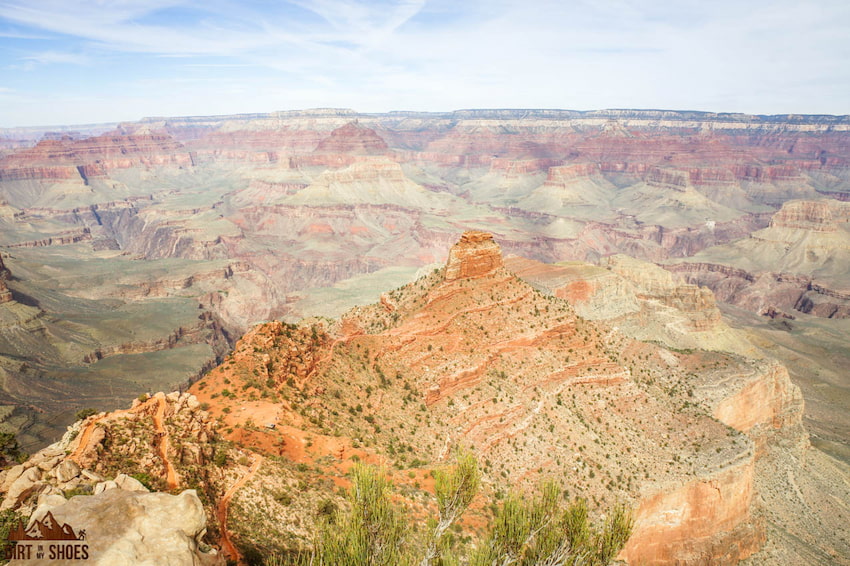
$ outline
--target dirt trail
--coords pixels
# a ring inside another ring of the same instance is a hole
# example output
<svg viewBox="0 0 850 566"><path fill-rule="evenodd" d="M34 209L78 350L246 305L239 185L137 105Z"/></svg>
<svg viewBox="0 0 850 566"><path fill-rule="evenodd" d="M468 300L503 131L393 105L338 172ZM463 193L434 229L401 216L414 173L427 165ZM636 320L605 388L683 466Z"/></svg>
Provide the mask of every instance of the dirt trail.
<svg viewBox="0 0 850 566"><path fill-rule="evenodd" d="M157 395L130 409L124 410L117 410L89 421L79 436L80 440L75 450L70 456L77 464L81 464L80 459L87 449L93 432L97 424L107 417L113 418L128 413L143 413L154 403L158 404L152 416L158 437L157 448L166 470L166 481L168 490L176 489L179 485L179 478L173 465L168 457L169 436L164 426L163 418L167 402L163 396Z"/></svg>
<svg viewBox="0 0 850 566"><path fill-rule="evenodd" d="M260 467L264 458L258 454L254 456L254 460L249 471L231 486L220 500L216 510L216 514L221 530L221 541L222 550L229 559L234 560L241 565L246 564L230 538L230 534L226 525L229 503L234 494L254 476Z"/></svg>
<svg viewBox="0 0 850 566"><path fill-rule="evenodd" d="M159 438L158 449L161 458L166 468L166 482L168 490L173 490L177 488L179 484L179 478L173 465L168 457L169 435L163 423L164 412L167 404L164 398L157 397L158 404L157 409L153 416L154 424Z"/></svg>
<svg viewBox="0 0 850 566"><path fill-rule="evenodd" d="M96 424L106 416L105 414L90 421L80 435L80 440L77 447L70 456L70 459L74 460L78 464L80 464L80 458L85 451L87 447Z"/></svg>

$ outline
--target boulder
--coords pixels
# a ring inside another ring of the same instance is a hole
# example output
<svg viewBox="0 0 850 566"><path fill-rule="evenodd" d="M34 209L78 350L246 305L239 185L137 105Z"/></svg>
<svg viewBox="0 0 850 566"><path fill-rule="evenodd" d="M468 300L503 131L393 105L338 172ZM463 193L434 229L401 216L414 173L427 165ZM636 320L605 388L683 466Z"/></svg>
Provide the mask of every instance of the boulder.
<svg viewBox="0 0 850 566"><path fill-rule="evenodd" d="M149 489L140 482L134 478L122 473L122 474L117 475L114 481L119 488L126 491L145 492L149 492Z"/></svg>
<svg viewBox="0 0 850 566"><path fill-rule="evenodd" d="M46 458L40 461L36 464L39 469L46 472L51 470L55 468L62 460L62 456L56 456L52 457Z"/></svg>
<svg viewBox="0 0 850 566"><path fill-rule="evenodd" d="M119 489L116 482L112 480L108 480L99 483L95 485L94 490L94 494L97 495L109 490Z"/></svg>
<svg viewBox="0 0 850 566"><path fill-rule="evenodd" d="M7 491L5 499L0 507L0 510L12 509L16 507L41 484L42 473L37 467L33 467L26 470L12 483Z"/></svg>
<svg viewBox="0 0 850 566"><path fill-rule="evenodd" d="M71 527L76 535L85 530L85 539L67 543L75 545L86 545L87 560L78 563L82 566L132 564L138 566L172 566L185 565L224 566L223 558L213 553L205 553L200 550L200 540L205 531L206 519L202 505L194 490L188 490L178 495L159 493L145 493L113 489L96 495L76 497L64 502L51 498L37 508L32 521L51 519L59 526ZM69 565L77 562L64 560L43 560L38 564L51 565Z"/></svg>
<svg viewBox="0 0 850 566"><path fill-rule="evenodd" d="M56 476L59 483L66 483L79 476L81 472L79 465L73 460L67 459L60 463L56 469Z"/></svg>
<svg viewBox="0 0 850 566"><path fill-rule="evenodd" d="M11 468L5 473L4 480L2 486L2 491L7 492L13 483L22 475L26 468L22 463Z"/></svg>
<svg viewBox="0 0 850 566"><path fill-rule="evenodd" d="M105 478L99 474L89 470L85 469L81 471L81 476L87 479L97 482L102 482Z"/></svg>

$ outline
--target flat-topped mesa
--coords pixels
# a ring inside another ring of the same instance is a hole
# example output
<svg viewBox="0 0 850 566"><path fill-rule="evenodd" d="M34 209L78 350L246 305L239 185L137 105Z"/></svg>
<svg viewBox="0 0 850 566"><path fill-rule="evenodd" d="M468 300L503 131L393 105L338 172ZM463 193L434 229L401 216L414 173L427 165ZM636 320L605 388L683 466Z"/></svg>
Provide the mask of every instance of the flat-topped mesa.
<svg viewBox="0 0 850 566"><path fill-rule="evenodd" d="M812 201L797 200L785 202L780 210L773 217L770 223L770 227L779 227L800 229L821 232L836 232L837 228L831 207L831 203L826 201Z"/></svg>
<svg viewBox="0 0 850 566"><path fill-rule="evenodd" d="M445 281L452 281L457 279L486 276L503 266L503 260L500 247L493 239L492 233L480 231L466 231L455 245L451 248L446 266Z"/></svg>

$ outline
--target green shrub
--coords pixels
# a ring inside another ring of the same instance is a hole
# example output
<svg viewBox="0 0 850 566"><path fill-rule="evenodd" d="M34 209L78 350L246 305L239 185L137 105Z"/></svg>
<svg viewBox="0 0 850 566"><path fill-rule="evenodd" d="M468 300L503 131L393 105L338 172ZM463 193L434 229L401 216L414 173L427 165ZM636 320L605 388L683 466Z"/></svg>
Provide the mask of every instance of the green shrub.
<svg viewBox="0 0 850 566"><path fill-rule="evenodd" d="M93 415L97 414L98 410L88 407L90 408L85 408L80 410L76 412L75 417L76 420L83 420Z"/></svg>
<svg viewBox="0 0 850 566"><path fill-rule="evenodd" d="M429 520L426 538L417 537L410 527L411 521L401 508L392 503L390 496L391 485L381 469L357 463L353 469L352 486L348 492L349 512L340 512L332 501L324 500L319 506L319 516L324 518L312 554L289 558L279 556L267 557L265 564L296 564L300 566L397 566L444 566L461 563L476 566L517 565L605 566L610 563L628 540L633 526L631 514L623 505L614 506L601 529L590 527L586 502L580 498L564 509L559 487L553 481L541 484L538 494L532 497L511 491L499 505L493 504L495 518L489 532L466 557L453 556L451 548L460 531L456 523L478 493L480 474L474 455L459 452L454 466L446 470L436 470L435 486L439 518Z"/></svg>

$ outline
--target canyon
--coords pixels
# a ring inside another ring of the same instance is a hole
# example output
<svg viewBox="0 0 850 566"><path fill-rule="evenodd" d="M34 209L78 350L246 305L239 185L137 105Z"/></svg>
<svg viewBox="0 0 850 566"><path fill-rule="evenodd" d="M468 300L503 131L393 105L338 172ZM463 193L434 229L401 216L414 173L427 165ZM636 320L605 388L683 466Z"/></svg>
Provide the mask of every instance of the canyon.
<svg viewBox="0 0 850 566"><path fill-rule="evenodd" d="M566 447L559 464L530 448L523 464L509 443L546 419L563 435L573 434L581 421L554 417L543 399L565 385L575 392L574 415L603 420L589 428L583 461L612 466L580 481L582 494L601 503L617 493L637 506L639 530L623 555L631 562L692 563L785 560L824 564L847 556L844 544L817 523L824 520L812 503L820 482L845 476L850 457L850 386L841 370L850 360L845 334L849 317L850 119L831 116L762 116L666 111L465 110L448 113L394 112L380 115L329 109L228 116L155 118L64 133L6 131L0 163L0 429L14 432L33 451L59 439L79 408L116 409L143 392L186 388L267 344L279 344L292 323L307 317L317 334L289 344L293 355L247 367L275 379L277 391L307 391L332 390L333 372L367 378L334 357L361 342L361 364L406 376L433 421L397 423L433 439L428 461L438 463L440 448L468 437L515 481L558 469L579 446ZM362 422L331 433L326 423L349 409L323 397L322 406L287 407L283 453L296 461L312 451L292 448L308 436L318 449L382 461L390 447L385 434ZM627 410L632 400L646 398L671 431L694 426L723 462ZM364 380L359 402L376 421L404 409ZM510 375L515 403L498 414L486 414L484 396L503 373ZM234 429L230 440L249 447L260 435L200 391L191 389ZM610 445L642 446L652 470L637 469L624 457L595 452L608 433ZM434 292L415 307L396 289L415 279ZM768 471L779 466L804 496L790 501ZM564 322L535 322L529 314L565 301ZM642 427L664 451L610 431ZM717 423L734 428L738 445L730 447ZM672 522L667 511L674 508L695 510ZM492 306L486 294L510 297L504 306ZM470 341L488 345L480 353L462 350ZM592 395L606 391L610 415ZM701 408L682 418L675 405ZM462 319L471 335L452 334ZM549 341L575 352L546 351ZM791 508L801 519L789 522L781 517ZM404 445L429 446L411 435ZM607 487L620 473L624 488ZM573 367L576 349L587 362ZM292 479L299 471L277 470Z"/></svg>

